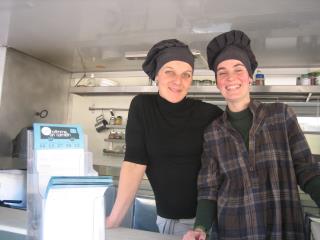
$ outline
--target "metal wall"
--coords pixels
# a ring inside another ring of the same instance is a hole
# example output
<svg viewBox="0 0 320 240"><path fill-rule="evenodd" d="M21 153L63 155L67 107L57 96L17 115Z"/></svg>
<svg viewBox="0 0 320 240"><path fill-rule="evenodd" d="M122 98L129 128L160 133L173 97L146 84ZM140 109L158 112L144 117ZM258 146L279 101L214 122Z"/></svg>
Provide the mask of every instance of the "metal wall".
<svg viewBox="0 0 320 240"><path fill-rule="evenodd" d="M8 47L7 51L3 77L2 90L0 105L0 156L11 156L11 142L19 132L21 128L31 126L33 122L65 123L67 119L68 99L68 94L70 74L65 71L21 53L9 48ZM42 119L34 114L44 109L48 109L48 116Z"/></svg>

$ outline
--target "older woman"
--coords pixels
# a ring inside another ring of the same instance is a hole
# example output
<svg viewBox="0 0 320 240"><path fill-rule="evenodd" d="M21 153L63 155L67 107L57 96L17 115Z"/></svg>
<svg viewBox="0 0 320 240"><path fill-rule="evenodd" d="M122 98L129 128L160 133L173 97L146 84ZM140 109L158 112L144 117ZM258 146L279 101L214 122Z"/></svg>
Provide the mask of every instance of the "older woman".
<svg viewBox="0 0 320 240"><path fill-rule="evenodd" d="M159 91L156 95L141 94L133 98L130 106L126 131L126 149L125 158L121 168L118 192L113 209L106 223L109 228L119 226L135 195L145 171L154 192L158 215L157 222L160 233L183 235L194 224L189 220L195 217L197 198L197 176L200 166L204 129L211 121L221 115L222 110L216 106L186 97L192 81L194 62L194 58L187 45L175 39L160 41L151 48L143 65L143 69L151 79L156 81Z"/></svg>
<svg viewBox="0 0 320 240"><path fill-rule="evenodd" d="M258 64L250 47L250 40L244 32L234 30L218 36L210 42L207 49L209 66L215 73L217 80L217 86L227 102L227 107L225 113L211 124L206 130L204 136L204 150L202 158L202 164L198 180L198 196L199 200L195 227L195 231L190 231L184 236L184 240L203 240L214 221L218 227L218 239L229 240L264 240L268 239L279 240L305 240L303 217L298 190L298 185L310 195L320 206L320 164L314 160L304 136L298 124L295 114L287 105L280 103L265 104L251 99L250 94L250 85L252 81L252 76Z"/></svg>

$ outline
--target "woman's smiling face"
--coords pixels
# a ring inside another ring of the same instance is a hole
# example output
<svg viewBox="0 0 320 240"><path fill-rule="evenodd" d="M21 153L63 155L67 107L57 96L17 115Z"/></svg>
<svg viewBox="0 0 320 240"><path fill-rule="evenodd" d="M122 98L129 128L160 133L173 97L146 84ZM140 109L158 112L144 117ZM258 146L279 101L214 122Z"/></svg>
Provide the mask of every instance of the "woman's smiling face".
<svg viewBox="0 0 320 240"><path fill-rule="evenodd" d="M188 63L181 61L170 61L163 65L159 71L156 77L156 81L158 82L159 93L161 97L162 97L168 101L174 103L180 102L187 94L192 82L192 76L193 71L192 67Z"/></svg>
<svg viewBox="0 0 320 240"><path fill-rule="evenodd" d="M248 103L250 100L250 91L249 86L252 81L252 79L243 63L241 61L233 59L229 59L231 60L226 60L221 62L217 67L216 77L217 79L217 86L223 96L227 102L240 104L241 103Z"/></svg>

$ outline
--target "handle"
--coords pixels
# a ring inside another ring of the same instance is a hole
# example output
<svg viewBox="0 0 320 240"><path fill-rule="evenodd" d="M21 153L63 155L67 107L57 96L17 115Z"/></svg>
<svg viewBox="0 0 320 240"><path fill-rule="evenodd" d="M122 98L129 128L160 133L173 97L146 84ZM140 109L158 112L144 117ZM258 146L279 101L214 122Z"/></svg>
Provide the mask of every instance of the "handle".
<svg viewBox="0 0 320 240"><path fill-rule="evenodd" d="M104 120L104 115L98 115L100 116L96 117L96 122L99 122Z"/></svg>
<svg viewBox="0 0 320 240"><path fill-rule="evenodd" d="M40 117L41 118L46 118L48 115L48 110L45 109L39 112L36 112L35 115Z"/></svg>

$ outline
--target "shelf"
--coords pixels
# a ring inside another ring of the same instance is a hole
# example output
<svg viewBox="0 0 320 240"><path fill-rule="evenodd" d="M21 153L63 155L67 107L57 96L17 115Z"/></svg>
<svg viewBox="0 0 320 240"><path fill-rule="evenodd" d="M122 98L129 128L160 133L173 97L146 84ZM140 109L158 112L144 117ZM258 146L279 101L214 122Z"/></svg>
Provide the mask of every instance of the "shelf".
<svg viewBox="0 0 320 240"><path fill-rule="evenodd" d="M104 95L106 94L111 95L126 95L142 93L154 93L158 92L158 87L156 86L114 86L110 87L71 87L71 89L70 93L81 95Z"/></svg>
<svg viewBox="0 0 320 240"><path fill-rule="evenodd" d="M272 101L298 101L302 102L319 101L320 97L320 86L300 86L289 85L287 86L277 85L275 86L251 86L251 95L254 99ZM70 93L84 96L89 95L135 95L141 93L154 94L158 92L158 86L117 86L115 87L72 87ZM209 100L224 100L220 93L216 86L191 86L189 92L189 96Z"/></svg>
<svg viewBox="0 0 320 240"><path fill-rule="evenodd" d="M320 131L303 131L304 134L316 135L320 135Z"/></svg>
<svg viewBox="0 0 320 240"><path fill-rule="evenodd" d="M107 125L105 126L109 129L125 129L126 127L126 125Z"/></svg>
<svg viewBox="0 0 320 240"><path fill-rule="evenodd" d="M117 152L105 149L103 149L103 153L106 155L111 156L120 156L118 157L124 156L124 153L122 152Z"/></svg>
<svg viewBox="0 0 320 240"><path fill-rule="evenodd" d="M119 143L125 143L125 139L109 139L107 138L103 140L106 142Z"/></svg>
<svg viewBox="0 0 320 240"><path fill-rule="evenodd" d="M101 107L97 107L91 106L93 107L89 107L89 111L103 110L110 111L127 111L130 109L126 108L111 108Z"/></svg>

